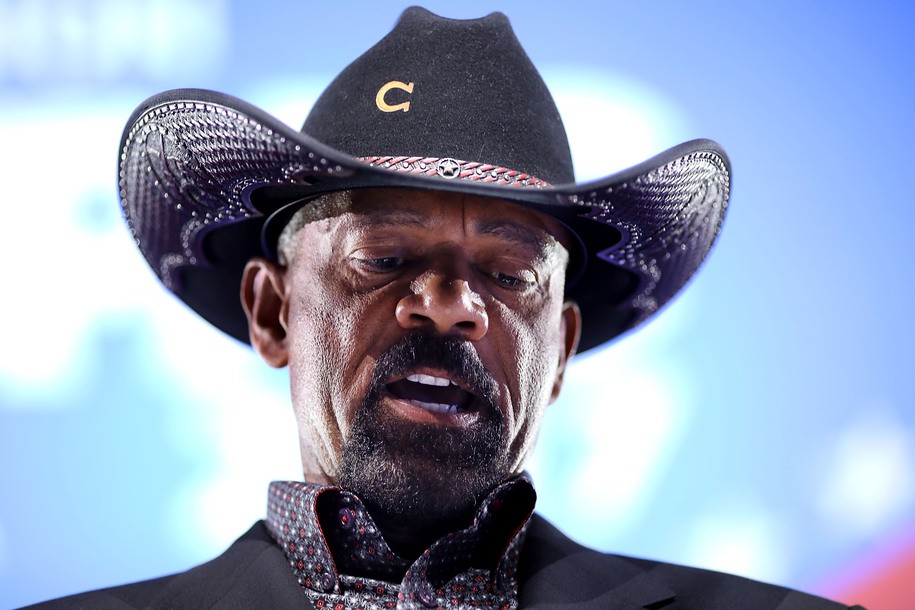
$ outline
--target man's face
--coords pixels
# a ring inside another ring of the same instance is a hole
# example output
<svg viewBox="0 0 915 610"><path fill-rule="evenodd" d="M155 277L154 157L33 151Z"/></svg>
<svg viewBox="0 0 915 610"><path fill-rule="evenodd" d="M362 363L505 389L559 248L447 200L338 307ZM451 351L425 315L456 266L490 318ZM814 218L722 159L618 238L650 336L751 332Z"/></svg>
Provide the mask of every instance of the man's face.
<svg viewBox="0 0 915 610"><path fill-rule="evenodd" d="M294 236L287 268L256 261L248 266L245 283L251 292L252 343L271 363L290 366L292 398L300 433L306 479L340 485L355 492L368 505L408 519L437 518L472 507L492 487L518 471L532 447L543 410L557 396L565 363L574 348L578 326L577 308L562 301L568 252L555 236L564 234L557 223L544 215L493 199L421 190L377 189L352 191L346 213L304 225ZM273 310L278 324L268 335L266 351L255 327L260 323L255 299L264 291L276 293Z"/></svg>

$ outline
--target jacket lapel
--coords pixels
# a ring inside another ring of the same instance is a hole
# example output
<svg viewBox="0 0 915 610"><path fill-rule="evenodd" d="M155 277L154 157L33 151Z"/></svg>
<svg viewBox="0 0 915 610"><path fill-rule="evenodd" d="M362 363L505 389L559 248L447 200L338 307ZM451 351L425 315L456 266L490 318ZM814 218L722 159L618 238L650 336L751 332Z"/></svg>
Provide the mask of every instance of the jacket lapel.
<svg viewBox="0 0 915 610"><path fill-rule="evenodd" d="M282 551L270 537L260 520L224 553L215 559L176 576L156 598L152 606L166 608L294 608L298 610L312 607L310 600L292 576L292 572Z"/></svg>
<svg viewBox="0 0 915 610"><path fill-rule="evenodd" d="M601 553L579 545L566 537L544 519L534 514L523 546L519 571L519 608L533 610L558 610L571 607L583 610L661 608L673 601L674 594L660 577L623 557Z"/></svg>

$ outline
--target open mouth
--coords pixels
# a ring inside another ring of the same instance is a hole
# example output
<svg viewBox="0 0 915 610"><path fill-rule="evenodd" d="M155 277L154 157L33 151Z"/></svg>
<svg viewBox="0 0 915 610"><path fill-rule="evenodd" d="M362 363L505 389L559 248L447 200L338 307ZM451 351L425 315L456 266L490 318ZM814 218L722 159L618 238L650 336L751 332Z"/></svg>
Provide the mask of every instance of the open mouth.
<svg viewBox="0 0 915 610"><path fill-rule="evenodd" d="M389 383L385 386L391 396L428 411L438 413L462 413L471 410L477 395L466 389L450 378L422 373L413 373L401 379Z"/></svg>

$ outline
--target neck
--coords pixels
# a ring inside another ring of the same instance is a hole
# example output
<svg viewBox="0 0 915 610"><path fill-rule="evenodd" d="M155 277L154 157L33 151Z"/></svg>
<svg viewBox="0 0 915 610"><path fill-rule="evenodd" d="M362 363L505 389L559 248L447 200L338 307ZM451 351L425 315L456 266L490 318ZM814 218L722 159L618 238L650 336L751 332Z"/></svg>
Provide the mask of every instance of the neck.
<svg viewBox="0 0 915 610"><path fill-rule="evenodd" d="M400 557L412 563L427 549L436 541L450 533L455 532L468 526L473 516L473 510L463 514L444 516L438 519L420 518L406 518L392 515L379 507L366 504L366 508L392 551Z"/></svg>

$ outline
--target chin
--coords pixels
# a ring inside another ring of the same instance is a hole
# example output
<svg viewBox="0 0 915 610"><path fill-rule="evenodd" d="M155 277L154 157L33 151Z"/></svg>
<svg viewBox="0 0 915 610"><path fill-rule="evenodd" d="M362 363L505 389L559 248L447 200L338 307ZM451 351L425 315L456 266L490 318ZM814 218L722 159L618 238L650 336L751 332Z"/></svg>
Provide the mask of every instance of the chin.
<svg viewBox="0 0 915 610"><path fill-rule="evenodd" d="M512 475L501 440L501 427L490 423L469 431L385 421L373 423L367 427L359 426L344 448L343 461L339 482L341 487L356 494L374 515L406 524L423 524L461 521L470 518L479 502L496 486Z"/></svg>

